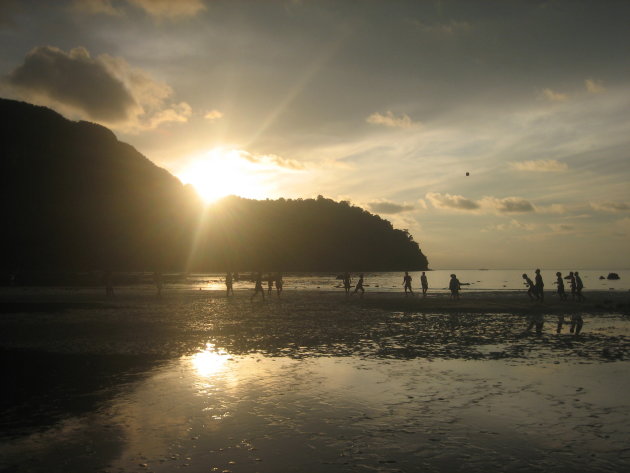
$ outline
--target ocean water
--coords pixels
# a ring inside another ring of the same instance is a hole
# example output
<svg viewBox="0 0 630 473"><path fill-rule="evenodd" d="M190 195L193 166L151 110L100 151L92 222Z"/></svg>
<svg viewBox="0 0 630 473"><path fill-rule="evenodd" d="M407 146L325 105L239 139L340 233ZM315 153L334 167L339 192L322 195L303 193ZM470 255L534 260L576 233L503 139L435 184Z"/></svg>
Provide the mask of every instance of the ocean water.
<svg viewBox="0 0 630 473"><path fill-rule="evenodd" d="M533 281L535 274L533 269L521 269L503 270L473 270L449 269L426 271L430 293L447 293L450 274L456 274L462 285L462 291L511 291L525 289L522 274L526 273ZM584 291L595 290L602 291L630 291L630 270L578 270L584 284ZM341 280L336 279L337 273L287 273L283 275L284 290L299 290L318 291L343 290ZM364 277L364 286L366 291L389 292L403 291L403 272L365 272ZM204 290L225 290L225 274L190 274L181 285L183 289L187 287ZM556 271L560 271L564 277L572 270L564 269L541 269L546 291L555 292ZM413 289L420 292L420 271L411 271ZM234 283L235 290L253 288L253 283L247 279ZM614 272L621 276L619 280L600 279L603 275L605 279L610 272ZM353 286L358 279L359 273L352 273ZM565 281L565 289L569 289L568 281ZM249 273L240 275L249 278Z"/></svg>

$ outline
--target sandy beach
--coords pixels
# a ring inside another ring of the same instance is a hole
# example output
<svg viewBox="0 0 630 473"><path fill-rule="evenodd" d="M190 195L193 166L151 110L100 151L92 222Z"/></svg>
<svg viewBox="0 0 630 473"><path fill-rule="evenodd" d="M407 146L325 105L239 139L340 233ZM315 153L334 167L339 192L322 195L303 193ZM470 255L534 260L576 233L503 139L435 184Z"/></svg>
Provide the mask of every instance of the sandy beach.
<svg viewBox="0 0 630 473"><path fill-rule="evenodd" d="M158 299L151 288L122 288L109 300L97 288L70 289L4 288L0 294L0 357L9 387L3 390L0 471L64 472L173 471L619 471L630 468L630 404L627 399L630 346L629 301L628 292L588 292L584 303L558 301L550 292L544 303L530 302L522 291L463 293L461 301L451 301L443 294L418 297L372 292L348 298L341 292L285 291L281 298L250 301L251 290L241 290L228 300L223 291L168 291ZM585 323L579 336L568 333L571 317L580 315ZM530 319L544 320L541 333L525 331ZM560 333L556 333L559 316L565 318Z"/></svg>

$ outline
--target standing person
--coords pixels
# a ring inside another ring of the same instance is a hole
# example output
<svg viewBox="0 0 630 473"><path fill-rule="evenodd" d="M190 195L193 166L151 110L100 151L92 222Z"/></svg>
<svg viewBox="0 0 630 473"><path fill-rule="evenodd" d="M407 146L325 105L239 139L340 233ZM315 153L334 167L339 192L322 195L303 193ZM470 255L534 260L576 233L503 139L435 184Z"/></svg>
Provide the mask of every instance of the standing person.
<svg viewBox="0 0 630 473"><path fill-rule="evenodd" d="M449 284L449 288L451 292L450 298L454 300L459 300L459 292L461 288L461 287L460 283L455 274L451 274L450 276L451 278Z"/></svg>
<svg viewBox="0 0 630 473"><path fill-rule="evenodd" d="M283 288L283 279L282 274L283 273L280 272L276 273L276 275L275 281L276 287L277 295L279 298Z"/></svg>
<svg viewBox="0 0 630 473"><path fill-rule="evenodd" d="M533 281L529 278L527 274L524 273L523 275L522 273L522 277L525 281L525 283L528 288L527 294L532 301L534 298L532 294L534 294L537 300L539 298L535 291L535 287Z"/></svg>
<svg viewBox="0 0 630 473"><path fill-rule="evenodd" d="M267 281L268 285L268 295L271 295L273 288L275 278L273 274L274 273L269 273Z"/></svg>
<svg viewBox="0 0 630 473"><path fill-rule="evenodd" d="M403 280L403 283L405 295L407 295L408 291L413 295L413 293L411 285L412 278L406 270Z"/></svg>
<svg viewBox="0 0 630 473"><path fill-rule="evenodd" d="M258 272L255 279L255 291L253 295L251 296L250 301L252 301L255 296L260 292L262 297L263 301L265 300L265 296L263 287L262 282L262 273Z"/></svg>
<svg viewBox="0 0 630 473"><path fill-rule="evenodd" d="M351 295L350 294L351 282L351 277L349 272L345 272L343 276L343 282L346 295L347 296Z"/></svg>
<svg viewBox="0 0 630 473"><path fill-rule="evenodd" d="M364 276L361 272L359 279L355 288L354 293L357 293L360 289L361 293L361 296L362 298L365 292L365 291L363 287L364 280Z"/></svg>
<svg viewBox="0 0 630 473"><path fill-rule="evenodd" d="M565 292L564 283L561 272L557 272L556 274L557 278L556 285L557 283L557 292L560 298L560 300L567 300L567 296Z"/></svg>
<svg viewBox="0 0 630 473"><path fill-rule="evenodd" d="M428 281L425 272L422 272L421 278L421 282L423 297L426 297L426 294L428 290Z"/></svg>
<svg viewBox="0 0 630 473"><path fill-rule="evenodd" d="M225 282L227 290L227 296L231 295L230 294L234 295L233 288L233 278L232 273L228 271L226 274Z"/></svg>
<svg viewBox="0 0 630 473"><path fill-rule="evenodd" d="M161 272L159 271L155 271L153 276L155 285L156 285L157 293L158 296L162 296L161 295L163 284L163 277Z"/></svg>
<svg viewBox="0 0 630 473"><path fill-rule="evenodd" d="M103 277L105 285L105 292L107 297L111 297L114 296L113 278L111 270L107 270L104 275Z"/></svg>
<svg viewBox="0 0 630 473"><path fill-rule="evenodd" d="M540 273L540 269L536 269L535 272L536 273L535 280L535 290L541 301L544 301L544 283L542 277Z"/></svg>
<svg viewBox="0 0 630 473"><path fill-rule="evenodd" d="M583 284L581 277L579 275L578 271L575 271L574 276L575 277L576 291L577 300L580 302L585 300L585 298L582 294Z"/></svg>
<svg viewBox="0 0 630 473"><path fill-rule="evenodd" d="M572 296L572 300L575 300L576 294L576 282L575 277L573 272L569 272L569 275L565 278L568 279L570 283L570 287Z"/></svg>

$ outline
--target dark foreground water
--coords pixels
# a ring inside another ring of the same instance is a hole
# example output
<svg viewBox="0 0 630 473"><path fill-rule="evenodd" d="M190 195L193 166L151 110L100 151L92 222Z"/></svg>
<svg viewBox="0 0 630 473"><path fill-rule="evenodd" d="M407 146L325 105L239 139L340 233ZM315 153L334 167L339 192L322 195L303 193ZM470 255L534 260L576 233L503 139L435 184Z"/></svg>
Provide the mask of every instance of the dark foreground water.
<svg viewBox="0 0 630 473"><path fill-rule="evenodd" d="M523 332L528 317L510 314L400 312L315 295L265 303L250 303L247 296L230 300L188 295L157 300L134 296L100 304L87 301L7 305L0 321L0 366L4 375L1 417L0 472L109 472L134 471L249 472L444 471L585 472L628 471L630 466L629 329L628 318L620 313L585 315L584 333L575 338L566 327L556 335L556 316L549 317L540 335Z"/></svg>

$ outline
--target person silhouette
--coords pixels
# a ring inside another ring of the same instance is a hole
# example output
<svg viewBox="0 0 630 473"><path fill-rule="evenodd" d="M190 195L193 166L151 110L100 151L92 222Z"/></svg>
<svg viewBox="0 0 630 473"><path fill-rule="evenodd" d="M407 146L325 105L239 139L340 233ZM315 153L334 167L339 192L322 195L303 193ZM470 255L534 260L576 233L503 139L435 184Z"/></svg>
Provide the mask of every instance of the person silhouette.
<svg viewBox="0 0 630 473"><path fill-rule="evenodd" d="M111 270L107 270L104 275L103 277L105 285L105 292L107 297L111 297L114 296L113 277L112 272Z"/></svg>
<svg viewBox="0 0 630 473"><path fill-rule="evenodd" d="M423 297L427 297L426 296L428 289L428 281L425 272L422 272L421 278L421 282Z"/></svg>
<svg viewBox="0 0 630 473"><path fill-rule="evenodd" d="M227 292L226 296L229 296L230 294L234 295L233 286L233 278L232 273L228 271L226 274L225 281Z"/></svg>
<svg viewBox="0 0 630 473"><path fill-rule="evenodd" d="M275 282L277 294L278 298L279 297L283 289L283 279L282 274L281 272L277 272L275 278Z"/></svg>
<svg viewBox="0 0 630 473"><path fill-rule="evenodd" d="M411 285L412 278L406 270L403 280L403 283L405 295L409 294L408 293L408 292L412 294L413 296L413 291Z"/></svg>
<svg viewBox="0 0 630 473"><path fill-rule="evenodd" d="M451 278L449 284L449 288L451 292L450 298L453 300L459 300L459 292L461 288L461 285L455 274L451 274L450 276Z"/></svg>
<svg viewBox="0 0 630 473"><path fill-rule="evenodd" d="M153 276L154 282L156 286L157 294L158 296L162 296L161 295L163 284L163 277L161 272L159 271L155 271Z"/></svg>
<svg viewBox="0 0 630 473"><path fill-rule="evenodd" d="M525 283L528 288L527 294L532 301L534 298L532 294L534 294L537 300L539 298L535 291L535 287L533 281L529 278L527 274L523 273L525 274L522 274L522 277L525 281Z"/></svg>
<svg viewBox="0 0 630 473"><path fill-rule="evenodd" d="M256 274L255 281L255 291L253 295L251 296L250 300L251 302L260 291L263 301L265 300L265 295L262 283L262 274L263 273L259 272Z"/></svg>
<svg viewBox="0 0 630 473"><path fill-rule="evenodd" d="M575 279L576 291L575 291L577 299L580 302L585 300L585 298L582 294L583 284L581 277L579 275L578 271L575 271L574 275Z"/></svg>
<svg viewBox="0 0 630 473"><path fill-rule="evenodd" d="M272 294L274 282L275 278L273 274L274 273L269 273L267 281L268 285L268 295Z"/></svg>
<svg viewBox="0 0 630 473"><path fill-rule="evenodd" d="M557 293L560 299L565 301L567 300L567 296L565 292L564 283L561 272L556 272L557 280L555 284L557 284Z"/></svg>
<svg viewBox="0 0 630 473"><path fill-rule="evenodd" d="M576 281L575 279L574 272L570 271L568 277L564 278L569 280L572 298L572 300L575 300L576 296Z"/></svg>
<svg viewBox="0 0 630 473"><path fill-rule="evenodd" d="M544 284L543 279L540 273L540 269L536 269L535 272L536 276L535 277L535 290L537 294L541 301L544 301Z"/></svg>
<svg viewBox="0 0 630 473"><path fill-rule="evenodd" d="M364 279L364 275L361 273L358 281L355 288L354 293L357 293L360 289L361 293L361 296L362 298L365 292L365 291L363 287Z"/></svg>
<svg viewBox="0 0 630 473"><path fill-rule="evenodd" d="M351 283L351 277L349 272L345 272L343 275L343 282L346 296L350 295Z"/></svg>

